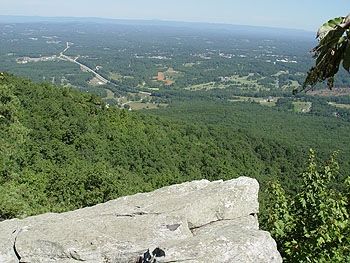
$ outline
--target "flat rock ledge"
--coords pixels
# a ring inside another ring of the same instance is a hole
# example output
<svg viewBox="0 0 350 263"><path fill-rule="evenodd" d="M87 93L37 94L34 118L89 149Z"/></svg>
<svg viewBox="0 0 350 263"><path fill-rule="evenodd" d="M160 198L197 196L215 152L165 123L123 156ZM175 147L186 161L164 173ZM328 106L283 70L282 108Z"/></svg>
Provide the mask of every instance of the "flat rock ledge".
<svg viewBox="0 0 350 263"><path fill-rule="evenodd" d="M17 262L27 263L56 262L71 263L79 261L91 263L147 263L184 262L189 263L278 262L283 262L277 250L275 242L268 232L259 230L257 218L258 208L258 192L259 186L256 180L244 176L234 180L210 182L206 180L190 182L167 187L148 193L143 193L124 197L101 204L95 206L59 214L51 213L30 217L22 220L16 219L0 222L0 263L7 263Z"/></svg>

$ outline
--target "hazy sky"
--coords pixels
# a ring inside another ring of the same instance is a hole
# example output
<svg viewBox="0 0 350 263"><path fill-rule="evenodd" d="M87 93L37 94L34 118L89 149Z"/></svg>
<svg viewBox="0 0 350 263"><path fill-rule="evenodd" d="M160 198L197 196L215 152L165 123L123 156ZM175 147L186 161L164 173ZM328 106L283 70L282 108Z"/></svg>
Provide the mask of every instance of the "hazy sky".
<svg viewBox="0 0 350 263"><path fill-rule="evenodd" d="M215 22L246 25L255 25L303 29L315 31L321 23L333 17L347 15L350 11L350 4L349 0L170 0L55 0L0 0L0 15L56 16L93 17L101 17L127 19L152 19L186 21Z"/></svg>

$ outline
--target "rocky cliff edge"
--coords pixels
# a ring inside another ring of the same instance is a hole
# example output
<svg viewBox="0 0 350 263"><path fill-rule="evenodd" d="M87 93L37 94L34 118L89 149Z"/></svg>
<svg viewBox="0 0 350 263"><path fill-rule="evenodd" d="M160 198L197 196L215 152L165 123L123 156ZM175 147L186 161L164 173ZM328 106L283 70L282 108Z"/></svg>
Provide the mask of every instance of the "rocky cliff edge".
<svg viewBox="0 0 350 263"><path fill-rule="evenodd" d="M282 262L274 241L268 232L259 230L257 218L258 208L258 192L259 186L256 180L245 177L241 177L235 180L210 182L206 180L190 182L166 187L149 193L145 193L124 197L91 207L65 213L57 214L51 213L30 217L22 220L16 219L0 222L0 263L20 262L31 263L51 262L75 263L80 261L90 263L123 263L184 262L189 263Z"/></svg>

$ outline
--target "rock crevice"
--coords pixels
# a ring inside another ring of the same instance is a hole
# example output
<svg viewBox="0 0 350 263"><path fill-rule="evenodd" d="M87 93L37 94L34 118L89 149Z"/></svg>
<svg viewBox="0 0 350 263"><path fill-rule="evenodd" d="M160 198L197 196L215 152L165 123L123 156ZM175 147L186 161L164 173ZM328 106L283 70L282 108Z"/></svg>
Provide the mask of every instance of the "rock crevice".
<svg viewBox="0 0 350 263"><path fill-rule="evenodd" d="M18 251L16 247L16 244L18 236L22 230L21 228L16 235L13 242L13 251L15 255L18 260L19 263L21 260L21 256L20 256ZM13 232L15 233L18 231L16 230Z"/></svg>

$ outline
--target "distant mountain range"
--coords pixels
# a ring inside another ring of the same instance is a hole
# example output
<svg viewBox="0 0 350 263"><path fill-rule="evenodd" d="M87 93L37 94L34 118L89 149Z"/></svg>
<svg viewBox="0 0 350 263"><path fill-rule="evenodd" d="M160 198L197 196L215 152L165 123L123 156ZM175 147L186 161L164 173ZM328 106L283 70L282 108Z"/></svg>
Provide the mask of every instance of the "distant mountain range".
<svg viewBox="0 0 350 263"><path fill-rule="evenodd" d="M306 38L310 39L316 33L298 29L292 29L268 27L259 26L239 25L215 23L188 22L156 20L138 20L116 19L89 17L52 17L30 16L14 16L0 15L0 23L89 23L112 24L133 25L154 26L177 27L196 29L200 30L223 31L235 33L251 35L254 34L258 36L267 36L299 38Z"/></svg>

